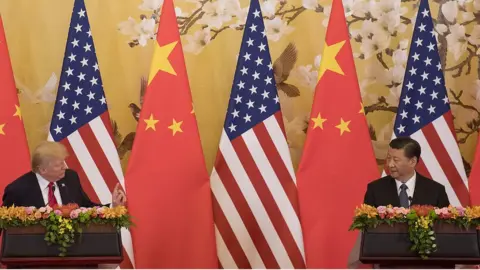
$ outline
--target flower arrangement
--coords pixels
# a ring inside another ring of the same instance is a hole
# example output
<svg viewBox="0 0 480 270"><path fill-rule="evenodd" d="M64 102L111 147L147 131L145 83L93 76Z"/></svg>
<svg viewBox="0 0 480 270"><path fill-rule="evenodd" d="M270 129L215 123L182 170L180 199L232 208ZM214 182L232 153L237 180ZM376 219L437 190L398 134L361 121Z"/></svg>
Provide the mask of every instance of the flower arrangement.
<svg viewBox="0 0 480 270"><path fill-rule="evenodd" d="M127 228L132 224L127 209L123 206L119 206L111 208L107 207L96 207L88 208L80 207L76 204L68 204L61 206L54 206L53 208L49 206L39 208L31 207L0 207L0 229L7 229L10 227L23 227L37 225L43 226L46 230L45 239L48 245L55 244L59 246L59 256L65 256L67 250L75 241L75 233L82 233L82 228L91 224L102 224L111 225L118 229L123 227Z"/></svg>
<svg viewBox="0 0 480 270"><path fill-rule="evenodd" d="M355 209L355 216L352 224L349 230L364 230L370 228L374 228L381 224L386 224L392 226L397 223L406 223L408 226L409 238L412 243L411 250L417 252L423 259L427 259L429 254L435 252L437 248L434 227L435 222L444 222L456 225L466 229L473 227L480 230L480 206L466 207L468 208L451 206L443 208L439 208L427 205L414 205L410 208L386 206L380 206L376 208L369 205L363 204Z"/></svg>

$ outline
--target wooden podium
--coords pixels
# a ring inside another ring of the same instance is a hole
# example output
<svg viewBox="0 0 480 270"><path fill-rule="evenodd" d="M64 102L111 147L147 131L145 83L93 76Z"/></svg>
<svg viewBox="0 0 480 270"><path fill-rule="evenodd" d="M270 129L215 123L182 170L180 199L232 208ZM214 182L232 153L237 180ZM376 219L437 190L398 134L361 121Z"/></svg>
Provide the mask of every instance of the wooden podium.
<svg viewBox="0 0 480 270"><path fill-rule="evenodd" d="M14 227L7 229L2 232L2 245L0 262L10 268L98 268L98 265L105 264L118 264L123 261L122 245L120 232L112 226L108 225L97 225L93 224L83 228L83 233L76 236L75 243L67 249L67 253L65 257L58 257L59 252L58 247L54 245L48 246L45 240L45 228L39 225L27 227Z"/></svg>
<svg viewBox="0 0 480 270"><path fill-rule="evenodd" d="M391 226L384 224L372 229L368 229L363 232L360 251L360 262L368 264L377 264L382 268L455 268L456 264L465 265L476 265L480 264L480 233L474 228L465 229L451 224L439 222L435 224L434 230L436 234L437 251L429 255L428 259L422 259L414 252L410 250L412 244L409 238L407 224L403 223Z"/></svg>

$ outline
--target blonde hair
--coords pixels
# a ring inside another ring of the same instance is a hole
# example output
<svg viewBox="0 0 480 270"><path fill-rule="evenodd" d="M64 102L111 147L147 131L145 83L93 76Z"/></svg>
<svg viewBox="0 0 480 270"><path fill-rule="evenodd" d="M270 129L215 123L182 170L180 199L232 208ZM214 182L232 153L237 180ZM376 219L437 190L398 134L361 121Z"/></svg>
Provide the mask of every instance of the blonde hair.
<svg viewBox="0 0 480 270"><path fill-rule="evenodd" d="M33 151L31 163L33 172L37 172L39 167L40 166L48 161L53 158L65 159L68 155L68 152L66 148L63 144L56 142L48 141L44 141L37 146Z"/></svg>

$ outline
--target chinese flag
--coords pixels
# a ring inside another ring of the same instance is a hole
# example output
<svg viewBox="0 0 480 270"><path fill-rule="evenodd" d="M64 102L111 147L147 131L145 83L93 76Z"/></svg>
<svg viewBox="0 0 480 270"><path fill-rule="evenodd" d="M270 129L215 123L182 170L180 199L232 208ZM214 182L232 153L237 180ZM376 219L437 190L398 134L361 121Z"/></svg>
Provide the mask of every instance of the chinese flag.
<svg viewBox="0 0 480 270"><path fill-rule="evenodd" d="M326 41L319 73L319 81L317 85L303 154L297 174L298 191L301 221L303 229L307 268L346 268L349 254L353 247L358 233L348 231L353 219L355 207L363 203L363 198L368 183L380 177L370 139L367 122L363 110L360 93L343 7L341 0L333 0L332 9L326 36Z"/></svg>
<svg viewBox="0 0 480 270"><path fill-rule="evenodd" d="M30 156L19 103L10 60L2 19L0 18L0 109L0 199L6 185L27 172L31 170L30 161Z"/></svg>
<svg viewBox="0 0 480 270"><path fill-rule="evenodd" d="M145 95L143 106L138 123L135 139L126 174L126 189L129 210L135 224L131 230L136 268L218 268L210 186L192 102L187 73L174 9L173 0L164 0L152 61L148 85Z"/></svg>

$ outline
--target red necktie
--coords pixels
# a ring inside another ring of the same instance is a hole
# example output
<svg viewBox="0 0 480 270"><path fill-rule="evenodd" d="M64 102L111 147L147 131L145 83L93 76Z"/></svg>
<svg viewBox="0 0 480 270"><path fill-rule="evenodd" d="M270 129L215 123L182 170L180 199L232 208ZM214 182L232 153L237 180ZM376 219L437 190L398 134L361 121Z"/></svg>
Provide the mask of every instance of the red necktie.
<svg viewBox="0 0 480 270"><path fill-rule="evenodd" d="M58 204L56 198L54 194L54 189L53 191L54 183L52 182L50 182L48 186L49 189L48 194L48 204L50 207L54 207L54 205Z"/></svg>

